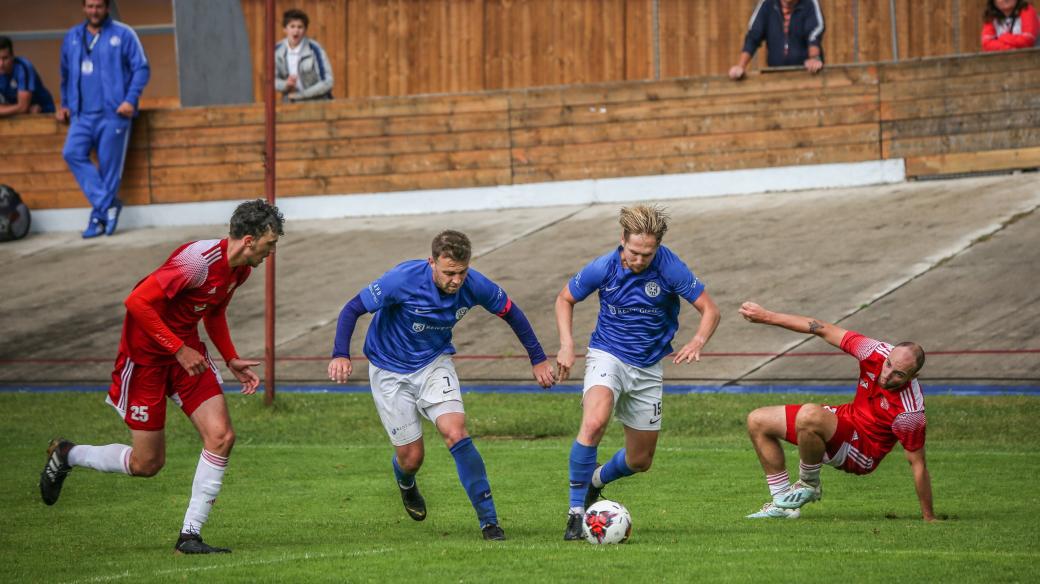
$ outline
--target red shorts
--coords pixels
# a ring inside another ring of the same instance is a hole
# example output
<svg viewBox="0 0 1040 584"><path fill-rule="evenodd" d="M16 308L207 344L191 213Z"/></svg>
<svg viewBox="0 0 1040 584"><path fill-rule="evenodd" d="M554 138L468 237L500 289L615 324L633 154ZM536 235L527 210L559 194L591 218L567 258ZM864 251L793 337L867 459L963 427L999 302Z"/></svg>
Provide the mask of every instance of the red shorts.
<svg viewBox="0 0 1040 584"><path fill-rule="evenodd" d="M825 463L852 474L868 474L874 470L884 454L879 455L880 449L875 447L872 443L862 437L850 420L844 416L836 414L838 422L834 435L826 442L826 450ZM798 444L797 434L795 428L795 419L803 404L787 404L786 409L786 419L787 423L785 440L793 444ZM836 413L836 408L824 405L824 408Z"/></svg>
<svg viewBox="0 0 1040 584"><path fill-rule="evenodd" d="M164 429L167 396L179 405L184 413L189 416L205 401L223 393L219 371L206 354L210 368L200 375L191 376L178 364L150 366L136 364L121 352L117 358L106 402L113 406L131 429L154 431Z"/></svg>

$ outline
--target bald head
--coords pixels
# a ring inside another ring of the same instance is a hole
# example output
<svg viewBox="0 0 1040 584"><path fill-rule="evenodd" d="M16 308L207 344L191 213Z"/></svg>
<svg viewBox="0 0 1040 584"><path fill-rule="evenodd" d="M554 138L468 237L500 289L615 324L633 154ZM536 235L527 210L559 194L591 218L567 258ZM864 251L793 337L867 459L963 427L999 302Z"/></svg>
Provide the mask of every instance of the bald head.
<svg viewBox="0 0 1040 584"><path fill-rule="evenodd" d="M916 375L923 367L925 363L926 357L925 353L922 347L917 343L907 341L898 344L893 348L908 351L914 362L913 375Z"/></svg>

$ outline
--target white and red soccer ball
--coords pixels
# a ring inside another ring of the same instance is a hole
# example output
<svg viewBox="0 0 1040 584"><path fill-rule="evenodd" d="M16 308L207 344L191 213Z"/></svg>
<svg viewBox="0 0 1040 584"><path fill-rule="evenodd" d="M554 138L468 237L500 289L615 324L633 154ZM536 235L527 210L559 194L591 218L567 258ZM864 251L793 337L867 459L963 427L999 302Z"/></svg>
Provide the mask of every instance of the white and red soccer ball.
<svg viewBox="0 0 1040 584"><path fill-rule="evenodd" d="M586 511L583 523L583 533L586 540L592 544L617 544L624 543L630 537L632 526L631 515L627 509L619 503L608 500L600 500L589 507Z"/></svg>

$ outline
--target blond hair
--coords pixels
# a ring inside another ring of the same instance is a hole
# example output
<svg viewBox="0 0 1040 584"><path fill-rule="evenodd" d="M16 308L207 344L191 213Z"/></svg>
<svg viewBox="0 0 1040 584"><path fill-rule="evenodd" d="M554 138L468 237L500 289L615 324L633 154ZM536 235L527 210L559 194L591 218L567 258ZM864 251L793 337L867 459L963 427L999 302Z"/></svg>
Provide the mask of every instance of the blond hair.
<svg viewBox="0 0 1040 584"><path fill-rule="evenodd" d="M630 235L653 235L659 244L667 231L669 215L663 207L655 205L637 205L621 208L619 215L619 223L623 230L623 236L626 241Z"/></svg>

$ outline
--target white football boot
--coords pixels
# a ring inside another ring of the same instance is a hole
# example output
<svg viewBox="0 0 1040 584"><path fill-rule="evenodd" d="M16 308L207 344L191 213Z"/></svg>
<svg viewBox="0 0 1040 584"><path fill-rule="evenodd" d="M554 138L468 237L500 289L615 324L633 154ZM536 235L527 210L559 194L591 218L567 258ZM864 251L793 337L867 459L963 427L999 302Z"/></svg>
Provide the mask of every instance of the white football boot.
<svg viewBox="0 0 1040 584"><path fill-rule="evenodd" d="M774 496L773 503L778 507L785 509L797 509L808 503L819 501L822 497L822 486L818 485L815 487L799 480L783 491Z"/></svg>
<svg viewBox="0 0 1040 584"><path fill-rule="evenodd" d="M779 518L796 519L800 517L800 509L784 509L776 506L772 500L763 505L760 511L746 516L746 518L752 519L767 518Z"/></svg>

